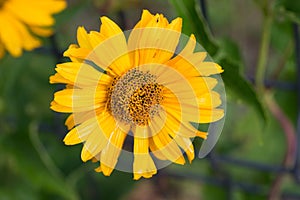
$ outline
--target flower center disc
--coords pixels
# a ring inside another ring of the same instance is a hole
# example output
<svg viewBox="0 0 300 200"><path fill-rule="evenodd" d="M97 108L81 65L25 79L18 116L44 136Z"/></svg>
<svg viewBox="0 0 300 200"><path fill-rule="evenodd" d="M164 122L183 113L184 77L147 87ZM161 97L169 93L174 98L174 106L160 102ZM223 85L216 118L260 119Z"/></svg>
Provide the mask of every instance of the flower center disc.
<svg viewBox="0 0 300 200"><path fill-rule="evenodd" d="M112 113L116 119L127 124L134 125L144 126L149 124L150 119L158 113L160 109L160 104L162 100L162 86L156 83L156 77L148 72L144 72L136 69L131 69L126 74L121 77L114 80L111 86L108 90L108 98L109 102L108 108Z"/></svg>

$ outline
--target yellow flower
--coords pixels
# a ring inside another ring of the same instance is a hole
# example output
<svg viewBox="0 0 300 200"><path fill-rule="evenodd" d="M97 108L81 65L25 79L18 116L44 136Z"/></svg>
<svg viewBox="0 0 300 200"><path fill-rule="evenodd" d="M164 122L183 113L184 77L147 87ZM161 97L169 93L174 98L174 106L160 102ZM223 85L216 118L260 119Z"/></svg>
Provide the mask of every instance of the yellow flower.
<svg viewBox="0 0 300 200"><path fill-rule="evenodd" d="M73 113L65 120L69 131L64 140L65 144L70 145L84 143L81 155L83 161L91 160L100 162L100 166L95 170L107 176L111 174L114 168L125 171L133 171L135 181L142 177L148 178L157 173L157 169L164 167L159 164L159 160L167 161L181 164L185 163L184 152L190 163L194 158L194 148L191 140L195 137L207 138L207 133L197 130L190 122L207 123L214 122L222 118L224 114L224 110L218 107L222 104L219 93L212 90L217 85L217 79L209 76L221 73L223 69L215 63L206 61L206 52L194 52L196 41L194 35L191 35L185 47L178 53L176 53L181 35L182 20L178 17L170 23L162 14L153 15L144 9L141 19L130 33L128 38L116 24L106 17L101 17L102 24L99 32L95 31L87 32L83 27L79 27L77 33L78 45L72 44L64 54L72 61L56 65L56 74L50 77L50 83L66 83L66 89L56 92L50 108L58 112Z"/></svg>
<svg viewBox="0 0 300 200"><path fill-rule="evenodd" d="M32 50L37 47L41 46L41 42L37 36L47 36L51 35L53 31L50 27L55 23L52 14L62 11L66 6L65 0L0 0L0 58L3 57L6 49L12 56L17 57L21 55L23 50Z"/></svg>

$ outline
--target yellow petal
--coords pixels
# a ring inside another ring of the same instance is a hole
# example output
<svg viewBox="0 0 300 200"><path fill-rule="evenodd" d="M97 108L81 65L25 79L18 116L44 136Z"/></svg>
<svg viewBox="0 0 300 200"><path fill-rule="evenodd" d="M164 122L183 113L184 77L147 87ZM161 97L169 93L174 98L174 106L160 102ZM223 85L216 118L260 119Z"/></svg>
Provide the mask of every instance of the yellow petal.
<svg viewBox="0 0 300 200"><path fill-rule="evenodd" d="M75 125L74 116L74 114L70 114L66 120L65 123L66 127L67 125L68 130L72 129Z"/></svg>
<svg viewBox="0 0 300 200"><path fill-rule="evenodd" d="M101 39L94 33L90 35L90 40L93 40L93 45L97 45L95 44L100 41L99 45L95 46L92 54L88 55L87 59L92 61L103 69L106 70L111 70L116 74L120 76L124 74L128 70L132 67L129 59L126 39L121 29L111 20L106 17L101 17L101 21L102 23L100 29L100 34Z"/></svg>
<svg viewBox="0 0 300 200"><path fill-rule="evenodd" d="M105 16L100 18L102 25L101 23L100 29L100 33L106 37L107 38L114 37L112 36L118 35L122 33L122 31L116 23L115 23L107 17L106 18Z"/></svg>
<svg viewBox="0 0 300 200"><path fill-rule="evenodd" d="M65 123L65 124L68 128L69 129L73 128L74 126L82 123L98 115L100 115L100 111L98 110L94 111L93 109L92 111L82 112L75 112L68 117Z"/></svg>
<svg viewBox="0 0 300 200"><path fill-rule="evenodd" d="M83 162L85 162L93 158L93 156L85 146L83 146L81 153L81 158Z"/></svg>
<svg viewBox="0 0 300 200"><path fill-rule="evenodd" d="M112 172L114 169L114 168L108 166L102 163L101 163L100 167L96 169L98 171L96 172L101 172L106 176L110 176Z"/></svg>
<svg viewBox="0 0 300 200"><path fill-rule="evenodd" d="M86 141L89 136L94 130L98 128L98 122L96 117L94 117L90 119L75 127L65 136L64 141L66 145L72 145L80 143Z"/></svg>
<svg viewBox="0 0 300 200"><path fill-rule="evenodd" d="M167 119L165 123L165 126L170 128L170 130L176 131L177 134L181 136L189 138L194 137L198 135L206 135L206 133L203 133L194 128L189 122L189 120L197 119L198 118L192 115L187 118L188 117L182 117L184 116L183 112L187 114L188 112L185 107L186 106L181 106L178 101L178 100L174 94L169 91L168 98L164 98L162 105L164 108L166 112ZM200 114L200 111L198 111L197 114ZM198 109L200 108L195 108Z"/></svg>
<svg viewBox="0 0 300 200"><path fill-rule="evenodd" d="M91 132L88 137L85 143L84 142L84 146L88 151L91 155L93 157L100 153L107 144L108 140L108 138L106 138L106 134L103 133L103 131L97 128ZM82 158L83 161L88 161L86 160Z"/></svg>
<svg viewBox="0 0 300 200"><path fill-rule="evenodd" d="M54 101L60 105L73 108L73 112L81 112L98 109L104 109L107 99L106 94L107 96L106 91L102 91L102 90L99 91L92 88L87 88L89 89L67 89L59 91L54 94Z"/></svg>
<svg viewBox="0 0 300 200"><path fill-rule="evenodd" d="M173 55L175 51L181 32L182 21L180 17L174 20L169 24L167 20L163 16L158 14L153 17L147 12L149 11L144 11L141 21L138 26L134 28L130 34L128 41L128 46L129 52L135 52L131 55L134 60L134 65L137 66L149 63L163 63L170 59ZM147 24L145 23L147 20Z"/></svg>
<svg viewBox="0 0 300 200"><path fill-rule="evenodd" d="M180 127L184 125L177 122L172 120L173 119L168 119L166 125L165 127L170 135L175 141L178 145L187 155L189 161L191 164L191 162L194 158L194 154L195 154L193 145L191 141L188 137L182 137ZM175 126L173 125L176 124ZM170 125L171 123L171 127Z"/></svg>
<svg viewBox="0 0 300 200"><path fill-rule="evenodd" d="M47 27L31 26L29 27L31 31L37 35L45 37L48 37L52 35L54 31L53 30L52 28Z"/></svg>
<svg viewBox="0 0 300 200"><path fill-rule="evenodd" d="M222 109L201 109L200 112L200 118L199 123L209 123L217 121L223 117L224 115L224 110Z"/></svg>
<svg viewBox="0 0 300 200"><path fill-rule="evenodd" d="M134 28L141 28L146 27L149 22L154 18L154 14L153 16L148 10L144 9L142 13L141 20L136 24Z"/></svg>
<svg viewBox="0 0 300 200"><path fill-rule="evenodd" d="M32 6L33 6L39 9L43 10L48 13L56 13L61 11L67 7L67 2L64 0L42 0L44 1L36 0L31 0L33 1Z"/></svg>
<svg viewBox="0 0 300 200"><path fill-rule="evenodd" d="M175 163L180 164L184 164L185 162L184 158L181 151L176 143L169 135L166 128L165 127L161 129L162 130L158 132L156 131L160 128L158 126L157 128L157 123L155 120L151 120L151 124L149 125L150 129L152 132L151 136L152 134L153 136L149 139L153 141L153 143L161 154L162 154L169 160ZM154 133L155 133L158 133L156 134L153 134Z"/></svg>
<svg viewBox="0 0 300 200"><path fill-rule="evenodd" d="M164 98L162 104L167 111L170 112L174 111L180 113L180 118L185 120L188 121L198 121L199 117L199 107L196 96L191 88L192 87L187 87L183 84L178 83L178 85L176 89L176 84L172 84L172 89L173 91L169 90L165 88L164 91ZM168 84L168 86L171 86L171 84Z"/></svg>
<svg viewBox="0 0 300 200"><path fill-rule="evenodd" d="M109 176L113 170L116 164L117 164L118 158L121 152L124 141L127 135L127 132L122 131L122 130L118 128L112 132L109 139L110 142L106 145L104 149L102 150L100 158L101 166L102 171L104 175Z"/></svg>
<svg viewBox="0 0 300 200"><path fill-rule="evenodd" d="M7 1L5 4L5 8L15 15L20 19L27 24L33 25L36 26L50 26L54 24L54 19L51 15L51 14L59 11L65 8L66 6L66 2L64 1L49 1L49 5L45 5L43 9L41 7L41 2L40 4L36 4L36 2L29 3L25 1ZM37 3L39 2L41 1L37 1Z"/></svg>
<svg viewBox="0 0 300 200"><path fill-rule="evenodd" d="M97 126L88 136L85 142L84 146L90 153L93 157L95 157L99 154L103 152L102 151L111 141L109 140L111 136L116 128L116 123L112 116L108 113L103 114L99 115L97 117Z"/></svg>
<svg viewBox="0 0 300 200"><path fill-rule="evenodd" d="M152 177L152 175L156 174L157 171L154 163L149 153L149 141L147 137L143 138L136 136L137 135L141 135L135 132L134 133L134 159L133 166L134 180L137 180L141 178L141 177L148 178Z"/></svg>
<svg viewBox="0 0 300 200"><path fill-rule="evenodd" d="M96 31L91 31L89 34L89 41L93 48L93 49L96 48L98 48L96 47L102 43L100 42L102 42L106 39L105 36Z"/></svg>
<svg viewBox="0 0 300 200"><path fill-rule="evenodd" d="M212 89L218 84L218 80L214 78L210 77L192 77L191 79L190 77L188 81L191 87L192 87L195 94L195 97L199 98L202 95L207 93L211 93Z"/></svg>
<svg viewBox="0 0 300 200"><path fill-rule="evenodd" d="M58 102L52 101L50 107L51 109L57 112L69 113L73 112L73 108L72 107L64 106L60 104L56 103Z"/></svg>
<svg viewBox="0 0 300 200"><path fill-rule="evenodd" d="M169 129L174 131L179 135L185 137L191 138L196 136L198 131L198 130L193 127L189 122L183 121L183 119L178 117L180 116L180 114L173 112L175 111L166 110L168 119L165 124L165 126L171 128Z"/></svg>
<svg viewBox="0 0 300 200"><path fill-rule="evenodd" d="M192 76L209 76L214 74L218 74L223 72L223 70L218 64L211 62L204 62L205 57L206 59L207 53L205 52L193 52L196 44L196 41L194 35L191 35L191 36L188 42L182 51L176 56L170 60L166 63L168 66L172 67L177 70L185 76L187 77Z"/></svg>
<svg viewBox="0 0 300 200"><path fill-rule="evenodd" d="M77 41L80 47L86 49L92 50L93 48L89 40L90 40L88 35L84 27L80 26L79 28L78 26L77 33Z"/></svg>
<svg viewBox="0 0 300 200"><path fill-rule="evenodd" d="M80 60L84 60L85 59L89 56L91 57L90 52L91 54L91 51L87 49L83 48L76 47L78 46L73 44L69 46L69 48L65 51L63 55L66 57L75 58Z"/></svg>
<svg viewBox="0 0 300 200"><path fill-rule="evenodd" d="M191 34L191 35L186 45L183 49L179 54L180 56L185 57L189 55L193 54L196 44L196 39L194 35L195 34Z"/></svg>
<svg viewBox="0 0 300 200"><path fill-rule="evenodd" d="M12 56L17 57L21 55L22 53L22 37L18 32L16 25L19 23L14 20L13 19L9 13L4 12L0 12L0 18L2 19L6 19L0 21L1 33L1 41L5 47Z"/></svg>
<svg viewBox="0 0 300 200"><path fill-rule="evenodd" d="M205 93L198 97L198 101L200 109L212 109L217 107L221 105L222 102L221 101L220 94L214 91L209 92L211 93Z"/></svg>
<svg viewBox="0 0 300 200"><path fill-rule="evenodd" d="M161 151L160 152L158 147L157 147L152 139L150 139L149 142L149 147L151 151L152 154L157 158L161 160L168 160L166 156L163 155Z"/></svg>
<svg viewBox="0 0 300 200"><path fill-rule="evenodd" d="M57 64L57 66L56 71L62 76L66 79L67 79L76 86L80 87L95 86L99 84L103 84L108 85L112 82L112 78L106 74L104 74L97 70L93 67L86 63L66 62L67 63Z"/></svg>
<svg viewBox="0 0 300 200"><path fill-rule="evenodd" d="M66 79L62 76L59 74L57 73L53 75L51 77L50 75L49 82L52 84L57 83L72 84L72 82L67 79Z"/></svg>

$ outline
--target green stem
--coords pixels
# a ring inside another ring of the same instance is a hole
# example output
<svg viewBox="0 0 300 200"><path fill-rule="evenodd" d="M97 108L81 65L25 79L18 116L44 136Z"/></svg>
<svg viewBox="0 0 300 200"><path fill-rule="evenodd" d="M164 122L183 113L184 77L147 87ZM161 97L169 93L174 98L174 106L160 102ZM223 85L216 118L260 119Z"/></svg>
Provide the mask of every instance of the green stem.
<svg viewBox="0 0 300 200"><path fill-rule="evenodd" d="M56 165L53 160L48 153L46 149L42 143L38 135L38 127L37 122L33 122L30 124L29 131L29 137L41 160L48 170L57 180L66 185L65 186L66 191L64 191L63 195L69 199L73 200L77 200L79 199L79 195L77 193L73 188L69 186L65 179L63 174L59 168Z"/></svg>
<svg viewBox="0 0 300 200"><path fill-rule="evenodd" d="M49 155L47 151L41 142L38 135L38 130L37 123L34 122L30 124L30 128L29 133L30 139L37 152L39 155L39 156L46 167L53 176L59 179L63 179L64 176L63 175L59 168L57 167Z"/></svg>
<svg viewBox="0 0 300 200"><path fill-rule="evenodd" d="M266 12L263 25L262 36L260 49L258 61L258 65L257 66L255 79L257 90L260 95L262 95L264 90L264 82L266 67L267 60L269 47L270 41L270 37L272 22L272 16L270 12Z"/></svg>

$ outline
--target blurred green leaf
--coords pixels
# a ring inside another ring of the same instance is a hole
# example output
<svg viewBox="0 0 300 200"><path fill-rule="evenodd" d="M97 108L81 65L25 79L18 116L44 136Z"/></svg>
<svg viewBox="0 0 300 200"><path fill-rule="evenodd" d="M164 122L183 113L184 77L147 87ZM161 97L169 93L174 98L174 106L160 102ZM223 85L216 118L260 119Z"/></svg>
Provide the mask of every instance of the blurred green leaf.
<svg viewBox="0 0 300 200"><path fill-rule="evenodd" d="M214 40L213 39L207 24L199 10L199 6L196 4L194 0L184 0L186 1L178 0L170 0L170 1L174 6L178 13L182 18L184 18L183 28L186 32L184 33L192 34L192 33L196 35L197 40L206 50L211 56L214 56L217 52L218 48Z"/></svg>
<svg viewBox="0 0 300 200"><path fill-rule="evenodd" d="M220 64L224 69L224 71L222 75L226 88L233 96L238 95L237 98L239 98L244 102L252 106L260 116L263 121L264 126L266 122L266 114L257 94L249 83L249 82L244 79L240 74L239 69L240 66L235 63L232 62L226 58L224 58L220 60Z"/></svg>
<svg viewBox="0 0 300 200"><path fill-rule="evenodd" d="M300 1L294 0L277 0L275 3L275 9L274 9L277 16L285 17L286 18L295 23L296 23L300 24Z"/></svg>
<svg viewBox="0 0 300 200"><path fill-rule="evenodd" d="M217 57L222 58L226 58L230 59L231 62L235 62L235 63L239 64L243 63L243 59L239 48L235 41L234 42L231 38L225 37L218 40L218 42L219 46L223 48L220 48L218 53ZM216 60L218 59L216 58L215 58Z"/></svg>
<svg viewBox="0 0 300 200"><path fill-rule="evenodd" d="M214 40L212 35L206 22L203 16L200 11L199 6L195 0L169 0L174 6L179 15L184 19L183 27L184 33L195 33L197 40L205 49L211 56L220 60L220 65L224 68L224 72L222 73L222 77L226 87L226 90L232 93L237 98L248 104L254 108L261 118L265 125L266 117L264 109L255 91L245 78L241 75L240 70L242 65L240 56L237 49L233 43L228 41L220 44L225 46L218 46Z"/></svg>
<svg viewBox="0 0 300 200"><path fill-rule="evenodd" d="M80 11L85 9L91 2L91 0L87 0L83 1L79 1L74 4L74 3L70 5L70 3L65 10L60 13L56 14L55 17L56 21L55 26L57 27L63 25L65 23L66 23Z"/></svg>

